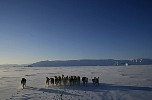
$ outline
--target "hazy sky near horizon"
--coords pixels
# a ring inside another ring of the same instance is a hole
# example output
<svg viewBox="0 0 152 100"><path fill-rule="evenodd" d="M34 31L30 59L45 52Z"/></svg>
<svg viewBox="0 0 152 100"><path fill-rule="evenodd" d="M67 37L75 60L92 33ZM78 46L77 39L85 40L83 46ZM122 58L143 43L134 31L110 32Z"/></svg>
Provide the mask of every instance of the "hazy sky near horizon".
<svg viewBox="0 0 152 100"><path fill-rule="evenodd" d="M0 64L20 64L31 63L43 60L59 60L82 59L121 59L144 58L152 58L152 0L0 0Z"/></svg>

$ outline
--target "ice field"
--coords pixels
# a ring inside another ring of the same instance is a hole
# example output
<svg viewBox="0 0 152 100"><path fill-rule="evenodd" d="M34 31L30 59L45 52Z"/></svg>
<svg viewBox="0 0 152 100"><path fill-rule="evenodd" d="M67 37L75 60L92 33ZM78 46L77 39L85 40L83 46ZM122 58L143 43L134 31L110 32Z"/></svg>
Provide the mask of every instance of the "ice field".
<svg viewBox="0 0 152 100"><path fill-rule="evenodd" d="M144 65L136 66L90 66L68 67L8 67L0 66L0 100L146 100L151 100L152 96L152 65ZM53 77L56 75L63 75L61 74L68 75L74 75L78 76L78 75L82 78L83 76L88 77L89 81L88 86L86 87L82 85L82 81L80 86L57 86L55 85L45 86L45 81L46 77ZM20 83L22 77L24 76L27 80L27 86L23 90ZM94 77L98 77L99 75L99 82L100 82L99 86L94 86L91 79ZM62 99L61 98L61 93L62 95Z"/></svg>

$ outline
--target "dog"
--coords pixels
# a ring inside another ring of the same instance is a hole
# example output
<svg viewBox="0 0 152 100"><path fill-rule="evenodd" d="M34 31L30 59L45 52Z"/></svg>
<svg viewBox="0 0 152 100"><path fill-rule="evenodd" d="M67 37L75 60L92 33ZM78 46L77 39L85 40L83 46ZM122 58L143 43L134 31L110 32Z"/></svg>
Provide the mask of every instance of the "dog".
<svg viewBox="0 0 152 100"><path fill-rule="evenodd" d="M49 85L49 82L50 78L46 77L46 85L50 86Z"/></svg>
<svg viewBox="0 0 152 100"><path fill-rule="evenodd" d="M54 86L54 80L55 82L54 78L50 78L51 85L52 83Z"/></svg>
<svg viewBox="0 0 152 100"><path fill-rule="evenodd" d="M98 85L99 87L99 77L97 78L95 77L92 79L93 85Z"/></svg>
<svg viewBox="0 0 152 100"><path fill-rule="evenodd" d="M88 82L88 78L86 77L82 77L82 81L84 86L87 86Z"/></svg>

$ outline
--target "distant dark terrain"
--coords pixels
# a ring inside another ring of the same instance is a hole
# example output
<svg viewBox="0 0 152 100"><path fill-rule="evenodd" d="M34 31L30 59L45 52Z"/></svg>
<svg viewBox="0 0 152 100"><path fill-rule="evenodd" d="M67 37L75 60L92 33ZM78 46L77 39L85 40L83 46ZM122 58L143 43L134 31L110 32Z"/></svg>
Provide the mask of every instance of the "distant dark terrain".
<svg viewBox="0 0 152 100"><path fill-rule="evenodd" d="M87 60L83 59L85 60L75 60L59 61L60 60L54 61L50 61L46 60L48 61L43 61L37 62L27 66L25 67L43 67L41 66L46 67L48 67L55 66L53 67L58 66L118 66L127 65L125 66L130 65L151 65L152 63L152 59L140 59L124 60L116 60L112 59L98 60L93 60L89 59L91 60Z"/></svg>

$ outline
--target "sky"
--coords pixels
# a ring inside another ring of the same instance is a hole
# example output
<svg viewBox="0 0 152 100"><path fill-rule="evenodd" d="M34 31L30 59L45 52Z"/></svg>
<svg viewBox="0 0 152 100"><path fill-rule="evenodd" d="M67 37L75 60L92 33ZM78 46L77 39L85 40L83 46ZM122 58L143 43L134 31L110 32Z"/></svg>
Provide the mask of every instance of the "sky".
<svg viewBox="0 0 152 100"><path fill-rule="evenodd" d="M26 64L33 63L38 61L51 60L62 60L85 59L125 59L148 58L152 58L152 0L0 0L0 64Z"/></svg>

